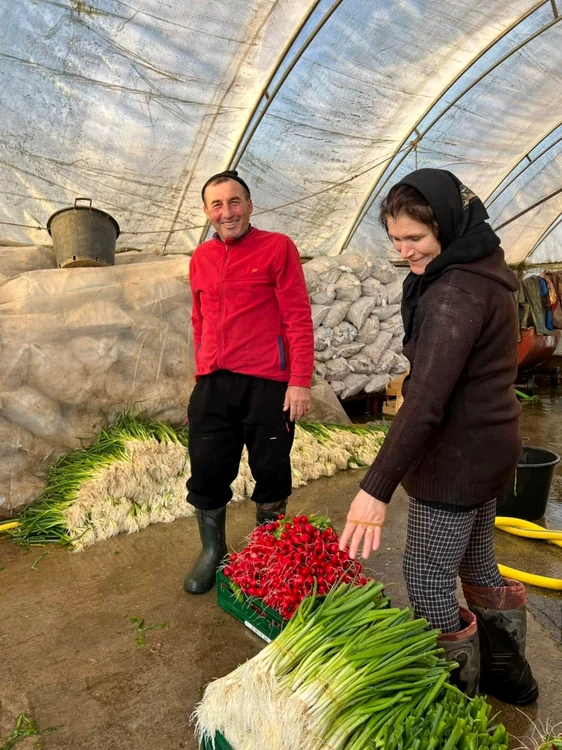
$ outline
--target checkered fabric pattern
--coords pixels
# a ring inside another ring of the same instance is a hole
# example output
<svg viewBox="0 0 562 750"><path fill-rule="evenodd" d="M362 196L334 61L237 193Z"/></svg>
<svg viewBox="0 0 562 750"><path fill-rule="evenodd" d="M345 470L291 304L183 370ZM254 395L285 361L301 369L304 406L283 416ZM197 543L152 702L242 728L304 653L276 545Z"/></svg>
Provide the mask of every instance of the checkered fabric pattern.
<svg viewBox="0 0 562 750"><path fill-rule="evenodd" d="M493 536L496 504L493 500L475 509L456 512L440 509L410 497L407 539L404 561L404 573L409 594L416 616L425 618L435 627L448 634L462 629L456 595L457 575L465 583L483 587L500 587L504 585L498 569L495 557Z"/></svg>

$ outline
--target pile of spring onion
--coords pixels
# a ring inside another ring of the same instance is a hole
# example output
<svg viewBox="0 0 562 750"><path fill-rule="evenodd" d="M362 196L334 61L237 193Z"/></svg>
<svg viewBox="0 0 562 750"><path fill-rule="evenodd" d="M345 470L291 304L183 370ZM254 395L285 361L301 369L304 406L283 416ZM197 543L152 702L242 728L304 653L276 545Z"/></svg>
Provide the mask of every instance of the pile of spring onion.
<svg viewBox="0 0 562 750"><path fill-rule="evenodd" d="M295 437L296 451L294 447L291 457L294 478L293 485L297 486L294 480L298 480L300 454L306 457L307 449L316 449L316 471L323 472L318 476L331 476L339 470L370 466L376 457L383 443L389 427L388 423L363 425L340 425L300 422L297 426ZM304 464L303 479L307 481L312 478L318 478L309 461Z"/></svg>
<svg viewBox="0 0 562 750"><path fill-rule="evenodd" d="M213 743L216 735L222 735L234 750L360 750L376 749L450 750L454 747L470 750L486 747L507 750L507 735L503 728L489 729L489 708L482 699L471 701L446 683L452 666L445 661L437 644L438 631L429 629L426 620L414 619L409 609L388 608L381 583L370 581L363 588L343 583L333 588L321 603L314 595L304 600L284 631L261 652L230 674L209 684L194 716L201 741ZM454 732L454 744L449 740Z"/></svg>
<svg viewBox="0 0 562 750"><path fill-rule="evenodd" d="M448 749L470 750L480 748L488 748L492 750L508 750L509 735L503 725L492 725L491 718L492 707L481 695L471 699L455 687L445 682L443 691L436 700L422 711L410 713L404 721L390 729L385 728L379 741L379 746L389 750L412 748L413 750ZM376 745L366 745L365 750Z"/></svg>
<svg viewBox="0 0 562 750"><path fill-rule="evenodd" d="M338 471L370 466L376 457L384 440L388 425L338 425L300 422L296 425L295 436L291 455L292 483L294 488L303 486L316 479L334 476ZM246 451L244 452L239 474L232 486L234 499L251 498L255 485L248 463Z"/></svg>
<svg viewBox="0 0 562 750"><path fill-rule="evenodd" d="M76 450L60 458L50 470L47 486L36 502L24 510L18 518L19 525L10 532L15 542L26 545L33 544L58 543L77 549L124 531L131 533L155 522L171 520L191 512L185 501L185 482L188 475L186 435L156 421L142 421L127 413L120 416L113 426L100 432L94 445L86 449Z"/></svg>
<svg viewBox="0 0 562 750"><path fill-rule="evenodd" d="M92 447L74 451L59 459L50 470L46 487L35 503L27 508L18 518L18 527L9 531L18 544L58 543L77 550L122 532L133 533L153 523L173 521L177 518L192 515L194 510L186 501L185 483L191 472L186 448L188 436L186 429L179 432L160 422L138 419L127 413L119 417L113 426L101 431ZM292 455L293 486L297 487L323 476L331 476L339 470L369 465L374 459L384 439L385 431L382 427L326 425L298 423ZM245 456L242 461L239 474L232 486L235 501L251 496L255 485Z"/></svg>

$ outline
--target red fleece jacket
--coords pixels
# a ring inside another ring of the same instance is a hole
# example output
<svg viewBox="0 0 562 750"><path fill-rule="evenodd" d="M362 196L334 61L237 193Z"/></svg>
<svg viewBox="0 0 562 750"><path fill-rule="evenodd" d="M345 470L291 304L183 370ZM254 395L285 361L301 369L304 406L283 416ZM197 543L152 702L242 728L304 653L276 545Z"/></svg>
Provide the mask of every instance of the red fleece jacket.
<svg viewBox="0 0 562 750"><path fill-rule="evenodd" d="M192 315L197 377L219 370L226 370L310 388L314 361L314 343L310 304L299 254L293 242L285 235L263 231L252 227L241 239L223 241L216 237L199 246L193 254L190 265L190 280L192 292Z"/></svg>

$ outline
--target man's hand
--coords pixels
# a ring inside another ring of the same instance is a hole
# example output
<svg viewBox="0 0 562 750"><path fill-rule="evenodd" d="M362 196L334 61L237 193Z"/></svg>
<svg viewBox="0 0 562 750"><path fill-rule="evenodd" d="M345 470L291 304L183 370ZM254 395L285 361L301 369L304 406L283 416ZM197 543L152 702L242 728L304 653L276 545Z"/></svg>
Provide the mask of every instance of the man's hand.
<svg viewBox="0 0 562 750"><path fill-rule="evenodd" d="M309 388L296 386L288 386L285 397L283 409L285 411L289 410L289 416L291 421L295 421L301 419L311 409L311 391Z"/></svg>
<svg viewBox="0 0 562 750"><path fill-rule="evenodd" d="M367 559L372 551L376 551L380 544L381 536L386 514L387 505L373 497L361 489L351 504L346 525L341 537L339 548L343 551L351 538L349 556L355 560L360 544L364 537L362 558Z"/></svg>

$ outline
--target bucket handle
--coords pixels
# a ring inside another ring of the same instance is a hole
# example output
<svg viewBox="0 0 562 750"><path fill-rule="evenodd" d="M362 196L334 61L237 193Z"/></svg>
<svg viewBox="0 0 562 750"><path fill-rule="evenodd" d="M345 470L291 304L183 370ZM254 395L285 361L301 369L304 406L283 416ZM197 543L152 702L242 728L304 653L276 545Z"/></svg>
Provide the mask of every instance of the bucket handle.
<svg viewBox="0 0 562 750"><path fill-rule="evenodd" d="M84 201L89 202L89 208L91 211L92 205L92 199L90 198L85 198L77 197L79 198L75 198L74 205L75 208L79 207L77 205L78 201Z"/></svg>

